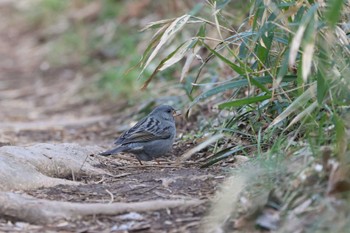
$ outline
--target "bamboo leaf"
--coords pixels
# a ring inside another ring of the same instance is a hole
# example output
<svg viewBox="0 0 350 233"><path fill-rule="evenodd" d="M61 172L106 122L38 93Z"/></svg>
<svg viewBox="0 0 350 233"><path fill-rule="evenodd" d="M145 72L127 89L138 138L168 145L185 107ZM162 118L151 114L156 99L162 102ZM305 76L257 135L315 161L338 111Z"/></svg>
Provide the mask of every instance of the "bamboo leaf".
<svg viewBox="0 0 350 233"><path fill-rule="evenodd" d="M224 84L213 88L203 93L196 97L190 105L190 107L191 107L197 103L208 98L213 95L233 89L242 87L250 85L247 79L239 79L241 80L237 80L230 82ZM265 84L272 83L273 79L272 78L268 76L264 76L264 77L253 78L249 79L252 80L256 81L251 83L253 83L257 82L262 85ZM286 76L281 80L284 82L291 82L296 80L296 76L290 75L292 76Z"/></svg>
<svg viewBox="0 0 350 233"><path fill-rule="evenodd" d="M197 43L197 38L195 38L193 39L183 43L175 50L164 59L160 62L156 69L155 69L151 75L145 82L141 89L142 90L146 89L148 85L154 77L158 72L167 68L173 64L179 61L185 54L189 49Z"/></svg>
<svg viewBox="0 0 350 233"><path fill-rule="evenodd" d="M189 15L184 15L180 17L175 19L167 28L162 35L159 42L151 54L148 58L140 74L140 76L142 75L144 71L150 63L158 53L165 43L170 41L177 32L182 29L187 22L191 16Z"/></svg>
<svg viewBox="0 0 350 233"><path fill-rule="evenodd" d="M283 77L287 74L288 70L288 63L289 53L289 49L285 52L284 57L281 63L281 67L280 67L277 75L276 82L274 84L274 89L275 89L280 85L280 81L281 83Z"/></svg>
<svg viewBox="0 0 350 233"><path fill-rule="evenodd" d="M241 75L244 75L245 74L245 70L235 64L220 54L216 51L210 48L207 44L203 43L206 48L221 60L236 72Z"/></svg>
<svg viewBox="0 0 350 233"><path fill-rule="evenodd" d="M305 31L304 37L304 41L302 57L302 77L305 84L310 73L312 64L312 60L314 51L316 32L316 25L315 21L316 15L315 13L314 17L311 17L310 21Z"/></svg>
<svg viewBox="0 0 350 233"><path fill-rule="evenodd" d="M289 66L292 67L296 64L295 63L300 46L301 45L304 34L305 31L308 24L313 17L316 12L317 8L318 5L316 4L309 9L308 13L303 16L301 20L301 23L293 39L290 47Z"/></svg>
<svg viewBox="0 0 350 233"><path fill-rule="evenodd" d="M201 48L202 47L196 46L193 50L193 52L188 55L186 59L185 63L182 69L180 80L180 82L184 82L183 81L185 77L188 73L192 63L197 54Z"/></svg>
<svg viewBox="0 0 350 233"><path fill-rule="evenodd" d="M220 9L222 9L230 2L232 1L230 0L216 0L216 9L222 10Z"/></svg>
<svg viewBox="0 0 350 233"><path fill-rule="evenodd" d="M310 99L314 98L316 94L315 95L316 88L316 84L314 83L313 85L309 87L306 91L293 101L282 113L273 120L269 127L270 128L275 125L279 123L284 120L293 113L294 113L299 110L299 108L304 106Z"/></svg>
<svg viewBox="0 0 350 233"><path fill-rule="evenodd" d="M248 76L248 81L252 84L260 89L265 92L270 93L271 93L271 91L261 83L259 81L260 78L255 79L253 78L249 78Z"/></svg>
<svg viewBox="0 0 350 233"><path fill-rule="evenodd" d="M146 25L145 27L140 30L142 32L147 30L150 29L158 28L165 25L166 24L168 24L174 21L176 19L174 18L170 19L161 20L153 22L152 22Z"/></svg>
<svg viewBox="0 0 350 233"><path fill-rule="evenodd" d="M348 143L348 137L345 130L345 126L343 120L336 114L334 114L332 119L334 123L335 127L336 139L336 146L338 158L341 162L345 163L345 154L347 149Z"/></svg>
<svg viewBox="0 0 350 233"><path fill-rule="evenodd" d="M328 85L327 81L324 76L321 69L319 69L317 73L317 102L320 104L322 104L325 96L328 91Z"/></svg>
<svg viewBox="0 0 350 233"><path fill-rule="evenodd" d="M162 64L159 68L158 70L161 71L166 69L179 61L185 56L188 51L194 47L198 40L197 38L194 38L184 43L177 48L172 54L172 56L168 57Z"/></svg>
<svg viewBox="0 0 350 233"><path fill-rule="evenodd" d="M312 61L314 50L314 42L310 42L312 43L309 43L304 46L302 58L302 77L305 84L306 82L311 70L312 65Z"/></svg>
<svg viewBox="0 0 350 233"><path fill-rule="evenodd" d="M259 63L263 63L259 65L260 67L264 64L265 64L267 59L269 56L269 54L274 37L274 33L273 33L275 26L274 24L269 23L265 23L263 27L260 30L258 36L259 37L258 42L256 46L256 53L259 59ZM268 20L271 21L273 20L272 14Z"/></svg>
<svg viewBox="0 0 350 233"><path fill-rule="evenodd" d="M206 24L202 24L196 36L197 37L203 37L203 39L206 35Z"/></svg>
<svg viewBox="0 0 350 233"><path fill-rule="evenodd" d="M258 96L241 99L233 101L226 102L218 105L219 109L229 108L233 107L237 107L254 103L257 103L271 98L271 95L265 95L261 96Z"/></svg>
<svg viewBox="0 0 350 233"><path fill-rule="evenodd" d="M311 116L312 112L316 109L318 105L317 101L314 102L305 109L302 111L297 115L296 115L290 123L285 130L289 129L291 126L298 122L302 119L307 116Z"/></svg>
<svg viewBox="0 0 350 233"><path fill-rule="evenodd" d="M336 25L340 18L343 5L346 2L343 0L329 0L328 2L327 0L327 5L328 9L326 13L326 18L329 24L333 27Z"/></svg>
<svg viewBox="0 0 350 233"><path fill-rule="evenodd" d="M191 10L188 14L192 16L194 16L198 14L202 9L205 4L202 2L200 2L196 4Z"/></svg>
<svg viewBox="0 0 350 233"><path fill-rule="evenodd" d="M228 157L237 152L241 151L245 149L245 147L239 146L233 149L232 150L233 146L226 148L218 152L209 158L200 168L205 168L210 166Z"/></svg>
<svg viewBox="0 0 350 233"><path fill-rule="evenodd" d="M159 42L165 31L167 27L167 25L165 25L160 29L158 30L152 38L150 43L148 45L143 54L141 59L139 63L141 67L144 67L144 65L152 50Z"/></svg>
<svg viewBox="0 0 350 233"><path fill-rule="evenodd" d="M187 160L194 154L205 148L223 138L225 136L222 134L217 134L210 137L206 140L200 144L191 149L187 151L177 159L178 162L182 162Z"/></svg>

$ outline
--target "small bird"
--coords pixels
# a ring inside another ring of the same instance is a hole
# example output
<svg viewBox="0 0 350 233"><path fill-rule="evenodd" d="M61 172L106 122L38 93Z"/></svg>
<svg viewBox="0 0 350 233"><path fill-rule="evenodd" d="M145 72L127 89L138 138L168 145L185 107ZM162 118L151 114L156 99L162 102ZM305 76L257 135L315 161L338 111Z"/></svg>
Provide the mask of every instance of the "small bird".
<svg viewBox="0 0 350 233"><path fill-rule="evenodd" d="M141 165L142 165L141 159L143 161L149 161L157 158L165 154L171 150L176 134L176 130L174 116L176 112L173 107L166 105L159 105L151 113L142 119L134 126L128 130L122 133L122 135L113 143L117 145L116 148L100 153L100 155L105 156L113 155L122 152L128 152L135 155Z"/></svg>

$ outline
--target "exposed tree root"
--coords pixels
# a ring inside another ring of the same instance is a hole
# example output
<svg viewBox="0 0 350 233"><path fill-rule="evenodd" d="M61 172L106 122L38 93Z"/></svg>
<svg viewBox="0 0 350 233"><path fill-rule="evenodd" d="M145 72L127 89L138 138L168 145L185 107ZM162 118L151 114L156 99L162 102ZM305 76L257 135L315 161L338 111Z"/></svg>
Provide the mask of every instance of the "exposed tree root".
<svg viewBox="0 0 350 233"><path fill-rule="evenodd" d="M94 174L105 174L107 172L92 166L99 163L95 157L90 157L90 155L94 154L101 150L99 147L83 147L76 144L70 144L66 143L62 144L52 144L43 143L25 147L15 146L4 146L0 148L0 191L21 190L32 189L40 187L46 187L61 184L79 184L76 182L58 178L66 178L71 177L72 179L83 173Z"/></svg>
<svg viewBox="0 0 350 233"><path fill-rule="evenodd" d="M127 212L145 212L168 208L183 207L195 206L203 203L204 201L196 199L186 200L159 200L130 203L113 203L109 204L93 203L77 203L54 201L45 200L8 192L0 192L0 216L6 218L24 221L34 224L46 224L55 222L61 220L78 218L83 216L103 214L106 215L115 215Z"/></svg>

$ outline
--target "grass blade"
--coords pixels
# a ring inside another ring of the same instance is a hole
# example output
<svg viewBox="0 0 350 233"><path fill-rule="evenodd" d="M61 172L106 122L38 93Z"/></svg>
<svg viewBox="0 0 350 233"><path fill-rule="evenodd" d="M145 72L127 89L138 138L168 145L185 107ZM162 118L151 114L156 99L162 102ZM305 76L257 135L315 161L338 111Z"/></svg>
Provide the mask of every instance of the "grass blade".
<svg viewBox="0 0 350 233"><path fill-rule="evenodd" d="M286 128L285 130L287 130L293 125L298 122L302 119L307 116L311 116L311 113L316 109L318 105L317 101L314 102L301 112L296 116L293 119L290 123Z"/></svg>
<svg viewBox="0 0 350 233"><path fill-rule="evenodd" d="M290 115L298 110L299 110L299 108L304 106L308 101L316 96L316 84L314 83L313 85L309 87L306 91L292 102L282 113L273 120L269 127L270 128L276 125L287 118Z"/></svg>
<svg viewBox="0 0 350 233"><path fill-rule="evenodd" d="M257 103L271 98L271 95L265 95L261 96L258 96L246 98L238 100L226 102L218 105L219 109L229 108L233 107L237 107L254 103Z"/></svg>
<svg viewBox="0 0 350 233"><path fill-rule="evenodd" d="M250 85L247 79L241 79L239 80L235 80L213 88L201 94L194 99L190 106L191 107L197 103L206 99L216 94L229 90L246 86ZM256 82L260 84L261 85L265 84L272 83L273 79L272 78L268 76L263 76L265 77L252 78L249 80L254 80L253 84ZM292 82L296 80L296 78L293 74L289 76L285 76L282 80L284 82Z"/></svg>
<svg viewBox="0 0 350 233"><path fill-rule="evenodd" d="M337 23L339 20L341 15L340 13L344 3L346 2L343 0L330 0L326 2L329 4L327 4L328 8L326 15L326 19L331 26L334 27Z"/></svg>

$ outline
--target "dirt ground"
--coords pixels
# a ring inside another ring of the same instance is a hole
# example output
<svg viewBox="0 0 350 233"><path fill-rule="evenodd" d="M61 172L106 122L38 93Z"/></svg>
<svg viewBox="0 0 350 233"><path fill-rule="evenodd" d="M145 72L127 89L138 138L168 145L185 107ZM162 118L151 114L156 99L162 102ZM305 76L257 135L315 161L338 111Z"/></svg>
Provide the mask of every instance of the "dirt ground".
<svg viewBox="0 0 350 233"><path fill-rule="evenodd" d="M130 115L136 108L124 110L125 106L125 101L114 102L97 100L79 96L79 89L83 84L90 81L81 78L81 66L74 65L52 69L47 69L44 57L46 50L44 45L39 44L35 32L17 26L16 21L11 21L11 11L1 7L0 18L0 84L0 146L9 145L23 146L43 142L54 143L73 142L82 145L97 145L107 148L122 129L130 123ZM152 161L140 166L136 159L129 155L123 155L101 159L100 167L114 176L88 175L74 178L84 183L84 185L74 186L61 185L49 188L21 191L35 197L44 199L88 203L133 202L162 199L166 200L186 198L195 198L207 200L206 204L189 208L179 208L143 213L132 213L115 216L93 216L47 225L34 225L9 219L0 219L0 232L152 232L196 232L203 217L208 209L209 201L214 195L226 174L224 169L220 166L214 166L201 170L198 163L193 159L184 164L175 163L176 158L195 145L190 142L178 140L175 145L171 156L163 160L158 164ZM179 133L186 131L192 124L178 118L178 129Z"/></svg>

